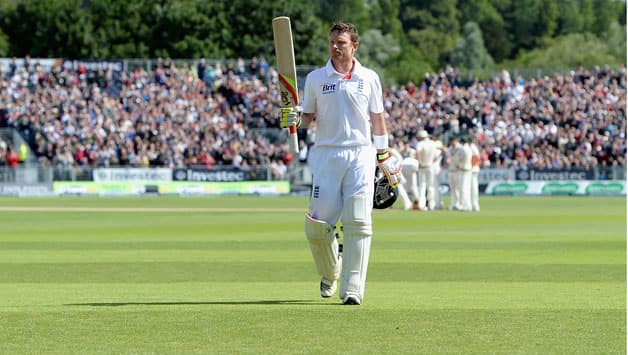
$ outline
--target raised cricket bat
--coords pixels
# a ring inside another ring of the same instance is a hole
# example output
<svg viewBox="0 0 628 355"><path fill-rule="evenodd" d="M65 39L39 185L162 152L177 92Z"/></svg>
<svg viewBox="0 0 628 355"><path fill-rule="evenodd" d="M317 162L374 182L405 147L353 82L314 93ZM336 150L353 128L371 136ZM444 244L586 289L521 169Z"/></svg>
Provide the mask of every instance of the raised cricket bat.
<svg viewBox="0 0 628 355"><path fill-rule="evenodd" d="M272 23L277 66L280 84L280 98L282 107L293 107L299 105L299 100L295 60L290 18L285 16L273 18ZM296 125L289 127L289 142L291 151L295 153L299 151L297 131Z"/></svg>

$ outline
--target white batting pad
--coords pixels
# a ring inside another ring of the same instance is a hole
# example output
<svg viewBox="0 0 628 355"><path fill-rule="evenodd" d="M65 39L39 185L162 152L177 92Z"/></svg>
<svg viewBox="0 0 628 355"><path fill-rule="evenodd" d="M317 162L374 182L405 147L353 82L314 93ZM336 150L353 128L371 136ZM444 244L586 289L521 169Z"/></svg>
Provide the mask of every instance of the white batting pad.
<svg viewBox="0 0 628 355"><path fill-rule="evenodd" d="M341 277L341 284L339 294L340 298L344 299L346 295L350 294L358 296L363 301L370 250L372 232L371 213L371 209L365 197L351 197L345 200L343 211L343 230L344 234L343 261Z"/></svg>
<svg viewBox="0 0 628 355"><path fill-rule="evenodd" d="M320 276L330 281L336 280L340 277L341 263L338 251L338 243L333 232L333 226L323 221L313 218L310 214L306 214L305 223L305 233L308 240L313 258L318 272Z"/></svg>

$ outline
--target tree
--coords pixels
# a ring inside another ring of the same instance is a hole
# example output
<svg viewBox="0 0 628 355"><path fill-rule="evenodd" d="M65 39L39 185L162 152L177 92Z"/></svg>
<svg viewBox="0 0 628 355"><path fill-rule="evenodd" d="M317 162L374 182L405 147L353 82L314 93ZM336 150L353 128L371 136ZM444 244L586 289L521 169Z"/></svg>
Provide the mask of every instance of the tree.
<svg viewBox="0 0 628 355"><path fill-rule="evenodd" d="M80 0L35 0L18 2L13 11L9 13L6 19L4 30L13 43L13 55L20 56L30 55L34 57L71 57L75 58L84 56L88 53L85 43L87 28L84 13L80 7Z"/></svg>
<svg viewBox="0 0 628 355"><path fill-rule="evenodd" d="M154 7L152 2L141 0L91 0L86 8L89 20L93 29L93 36L95 44L91 51L94 57L109 59L114 58L144 58L153 57L154 53L149 47L151 31L160 15L156 6Z"/></svg>
<svg viewBox="0 0 628 355"><path fill-rule="evenodd" d="M593 4L595 16L592 29L594 34L600 36L607 32L611 23L617 21L616 10L614 4L615 1L605 0L594 0Z"/></svg>
<svg viewBox="0 0 628 355"><path fill-rule="evenodd" d="M627 12L626 1L621 1L623 2L619 2L615 3L616 9L618 13L618 23L624 26L626 26L626 16Z"/></svg>
<svg viewBox="0 0 628 355"><path fill-rule="evenodd" d="M490 54L496 61L500 61L508 57L512 48L512 42L510 39L505 22L501 15L489 0L459 0L459 19L460 23L466 23L470 21L476 22L480 27L486 48Z"/></svg>
<svg viewBox="0 0 628 355"><path fill-rule="evenodd" d="M1 30L0 31L0 57L7 57L9 54L10 45L8 36Z"/></svg>
<svg viewBox="0 0 628 355"><path fill-rule="evenodd" d="M510 11L510 16L513 20L510 20L511 30L513 34L514 50L523 49L528 50L536 47L542 44L552 37L557 26L558 12L558 8L555 1L535 0L519 0L513 2Z"/></svg>
<svg viewBox="0 0 628 355"><path fill-rule="evenodd" d="M288 0L272 1L231 0L227 2L225 0L225 11L224 15L228 22L227 26L228 32L221 42L223 51L231 56L247 58L260 55L267 57L274 58L273 39L270 29L272 18L282 15L291 17L294 44L295 48L295 59L298 64L309 64L322 61L326 52L327 34L320 20L313 15L313 3L307 2L293 2Z"/></svg>
<svg viewBox="0 0 628 355"><path fill-rule="evenodd" d="M561 35L573 33L577 33L581 31L583 27L583 18L580 13L580 9L578 3L572 0L558 0L559 17L558 20L557 34Z"/></svg>
<svg viewBox="0 0 628 355"><path fill-rule="evenodd" d="M519 59L518 64L525 67L552 69L566 67L574 68L579 66L590 67L602 64L617 65L621 62L612 55L607 45L593 34L588 33L571 34L554 39L548 47L544 49L535 49L528 52L524 52Z"/></svg>
<svg viewBox="0 0 628 355"><path fill-rule="evenodd" d="M269 31L259 31L263 23L269 29L273 17L273 13L275 9L273 2L240 0L232 0L226 7L226 16L230 30L230 40L222 40L222 50L231 54L226 57L250 57L261 53L267 55L273 53L272 33ZM296 20L292 18L293 32L296 25Z"/></svg>
<svg viewBox="0 0 628 355"><path fill-rule="evenodd" d="M423 0L401 0L400 7L401 20L405 31L412 29L422 29L428 27L432 27L441 32L449 35L458 33L460 27L457 17L457 9L455 0L443 0L439 1Z"/></svg>
<svg viewBox="0 0 628 355"><path fill-rule="evenodd" d="M489 68L494 64L493 60L485 48L480 28L475 22L467 22L463 28L463 35L458 40L456 47L451 55L451 63L452 65L468 69L478 69Z"/></svg>
<svg viewBox="0 0 628 355"><path fill-rule="evenodd" d="M401 53L400 45L391 34L383 35L380 29L371 29L360 36L360 46L356 54L359 58L360 62L365 65L374 68L378 68L378 71L383 71L382 69L388 67L392 61Z"/></svg>
<svg viewBox="0 0 628 355"><path fill-rule="evenodd" d="M297 64L312 65L324 64L328 56L328 33L331 27L321 22L318 18L314 16L306 9L296 10L293 16L295 23L293 31L293 39L295 43L295 59Z"/></svg>
<svg viewBox="0 0 628 355"><path fill-rule="evenodd" d="M616 59L618 63L622 63L626 66L627 40L626 31L626 27L624 24L623 26L616 22L612 22L609 26L609 29L605 33L603 37L604 38L610 53Z"/></svg>
<svg viewBox="0 0 628 355"><path fill-rule="evenodd" d="M408 42L408 47L412 47L416 49L421 53L420 57L429 64L430 67L436 68L440 67L441 61L441 57L448 52L445 48L449 48L447 36L431 27L419 30L414 29L410 30L407 36Z"/></svg>
<svg viewBox="0 0 628 355"><path fill-rule="evenodd" d="M7 19L10 19L11 14L15 9L15 5L8 0L0 0L0 57L6 57L10 55L11 44L9 36L2 30L7 24Z"/></svg>
<svg viewBox="0 0 628 355"><path fill-rule="evenodd" d="M402 28L402 24L399 18L400 4L400 0L373 0L373 2L369 7L372 28L382 29L381 30L383 34L390 34L400 42L404 39L405 35Z"/></svg>
<svg viewBox="0 0 628 355"><path fill-rule="evenodd" d="M593 2L593 0L582 0L581 10L582 18L583 23L582 32L594 33L595 21L595 12Z"/></svg>
<svg viewBox="0 0 628 355"><path fill-rule="evenodd" d="M177 1L169 0L160 3L156 2L151 5L153 16L151 20L152 24L146 35L146 44L149 49L149 55L153 57L196 58L219 58L225 55L222 46L223 38L226 34L223 29L228 28L228 24L224 16L216 16L224 13L224 1L201 2L190 0Z"/></svg>
<svg viewBox="0 0 628 355"><path fill-rule="evenodd" d="M317 17L321 19L323 23L331 25L336 22L351 22L357 27L359 31L364 32L370 28L370 20L368 8L366 2L363 0L318 0L318 8L315 12Z"/></svg>
<svg viewBox="0 0 628 355"><path fill-rule="evenodd" d="M558 9L557 5L555 1L539 0L537 4L538 8L537 13L537 19L536 26L538 36L544 39L554 36L557 26L557 22L559 15Z"/></svg>
<svg viewBox="0 0 628 355"><path fill-rule="evenodd" d="M459 25L457 18L456 0L450 0L435 1L425 0L401 0L400 7L400 16L404 31L407 33L407 37L409 44L418 49L424 57L428 58L431 66L435 67L439 67L443 64L446 54L454 48L456 39L458 37Z"/></svg>
<svg viewBox="0 0 628 355"><path fill-rule="evenodd" d="M390 86L394 84L411 81L418 83L424 80L426 73L433 72L434 69L419 50L412 46L408 46L403 48L401 55L393 66L389 67L383 80L384 85Z"/></svg>

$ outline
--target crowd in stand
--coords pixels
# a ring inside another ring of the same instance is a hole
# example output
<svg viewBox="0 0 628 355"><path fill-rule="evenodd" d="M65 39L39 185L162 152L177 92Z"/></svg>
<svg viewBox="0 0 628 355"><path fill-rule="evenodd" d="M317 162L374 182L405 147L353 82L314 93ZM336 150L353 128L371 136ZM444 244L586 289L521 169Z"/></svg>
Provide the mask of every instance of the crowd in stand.
<svg viewBox="0 0 628 355"><path fill-rule="evenodd" d="M534 78L527 80L519 76L513 80L506 70L498 77L488 81L475 81L463 84L456 69L449 68L442 72L425 76L425 81L418 86L411 84L399 89L388 89L386 95L386 107L396 138L402 142L406 141L422 128L439 137L466 134L470 134L479 145L483 158L482 167L549 168L556 169L574 167L590 168L600 165L625 165L626 141L626 69L611 70L607 68L579 69L564 75L557 74L553 77Z"/></svg>
<svg viewBox="0 0 628 355"><path fill-rule="evenodd" d="M284 175L291 162L306 160L291 154L282 140L275 116L279 106L277 72L263 60L239 60L233 63L207 63L203 61L194 66L159 59L151 70L116 71L112 66L89 71L83 65L70 69L57 65L47 70L25 58L24 64L0 68L0 125L18 129L41 163L70 168L124 166L147 167L174 167L232 165L247 169L259 166L271 166L276 178ZM507 70L491 80L463 81L455 68L448 68L438 73L427 74L422 82L384 89L385 103L389 132L395 145L414 144L418 130L424 129L446 141L449 137L464 134L472 135L482 151L482 167L553 168L625 165L626 141L626 69L590 68L581 68L568 73L539 78L511 77ZM313 143L314 129L301 133L303 147Z"/></svg>

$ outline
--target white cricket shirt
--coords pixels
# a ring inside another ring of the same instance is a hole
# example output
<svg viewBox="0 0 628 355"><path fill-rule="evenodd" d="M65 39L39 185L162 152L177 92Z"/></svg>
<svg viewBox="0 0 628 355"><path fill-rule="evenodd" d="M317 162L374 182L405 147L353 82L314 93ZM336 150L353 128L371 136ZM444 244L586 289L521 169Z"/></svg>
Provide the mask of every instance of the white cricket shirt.
<svg viewBox="0 0 628 355"><path fill-rule="evenodd" d="M462 144L461 147L462 147L461 152L462 150L461 157L461 161L459 162L459 166L462 171L470 171L472 168L472 153L471 149L468 144Z"/></svg>
<svg viewBox="0 0 628 355"><path fill-rule="evenodd" d="M371 70L362 66L355 58L352 72L346 76L336 71L329 59L326 65L311 72L307 76L304 90L303 113L316 113L316 128L315 145L320 146L348 147L353 146L371 146L370 112L379 113L384 112L382 89L378 74Z"/></svg>
<svg viewBox="0 0 628 355"><path fill-rule="evenodd" d="M430 168L438 158L439 150L436 142L435 142L427 138L418 142L416 146L416 152L418 153L419 169L425 169Z"/></svg>

